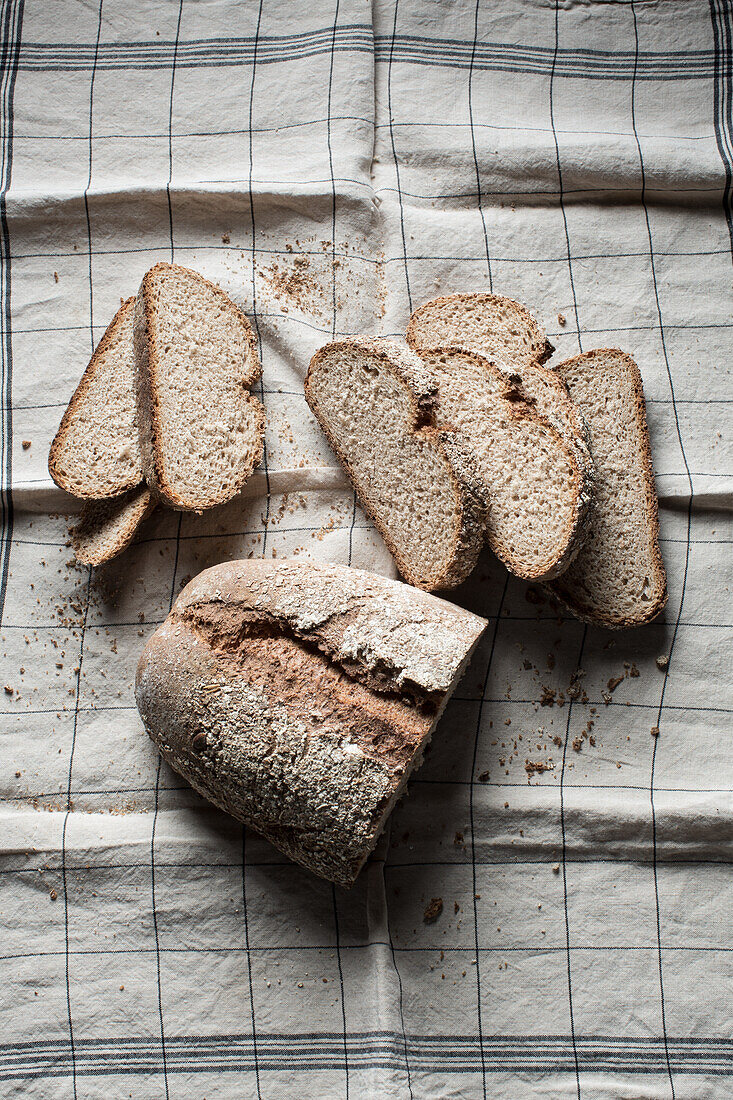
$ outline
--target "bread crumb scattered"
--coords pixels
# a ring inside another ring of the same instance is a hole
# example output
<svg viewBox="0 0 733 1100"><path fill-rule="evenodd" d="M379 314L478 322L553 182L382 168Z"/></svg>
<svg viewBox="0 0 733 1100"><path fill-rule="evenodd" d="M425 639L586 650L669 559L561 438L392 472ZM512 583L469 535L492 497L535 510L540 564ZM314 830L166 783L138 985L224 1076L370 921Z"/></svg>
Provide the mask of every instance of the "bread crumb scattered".
<svg viewBox="0 0 733 1100"><path fill-rule="evenodd" d="M424 923L433 923L437 920L441 913L443 908L443 900L441 896L437 898L432 898L430 902L426 907L424 912L423 919Z"/></svg>
<svg viewBox="0 0 733 1100"><path fill-rule="evenodd" d="M560 868L560 867L559 863L554 863L552 866L552 870L553 874L559 874Z"/></svg>
<svg viewBox="0 0 733 1100"><path fill-rule="evenodd" d="M657 667L661 670L666 670L669 664L669 655L661 655L656 658L656 662Z"/></svg>
<svg viewBox="0 0 733 1100"><path fill-rule="evenodd" d="M28 450L31 446L33 441L29 440L22 440L22 446L23 450Z"/></svg>
<svg viewBox="0 0 733 1100"><path fill-rule="evenodd" d="M564 327L567 324L565 315L561 313L558 313L557 318L559 325Z"/></svg>
<svg viewBox="0 0 733 1100"><path fill-rule="evenodd" d="M658 738L660 735L660 731L658 726L655 726L651 728L650 733L653 738Z"/></svg>

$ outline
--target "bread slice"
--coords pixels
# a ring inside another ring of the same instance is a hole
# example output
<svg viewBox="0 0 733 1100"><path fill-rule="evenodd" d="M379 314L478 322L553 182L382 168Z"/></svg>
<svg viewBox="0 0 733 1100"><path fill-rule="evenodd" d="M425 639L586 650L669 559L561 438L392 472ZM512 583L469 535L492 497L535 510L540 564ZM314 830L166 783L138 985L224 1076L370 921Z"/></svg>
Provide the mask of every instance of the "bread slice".
<svg viewBox="0 0 733 1100"><path fill-rule="evenodd" d="M434 427L435 383L416 354L398 343L380 339L357 338L325 345L312 358L305 382L305 395L328 440L351 479L362 506L372 518L406 581L426 590L450 588L464 580L473 569L481 546L486 504L469 462L453 434Z"/></svg>
<svg viewBox="0 0 733 1100"><path fill-rule="evenodd" d="M76 558L80 563L96 566L117 556L131 544L140 526L155 507L153 497L145 485L141 485L123 495L101 501L89 501L84 504L79 524L70 531L73 550Z"/></svg>
<svg viewBox="0 0 733 1100"><path fill-rule="evenodd" d="M581 416L571 402L563 381L552 369L542 366L554 350L543 329L523 305L508 298L484 293L469 293L441 297L428 302L413 312L407 328L407 340L412 348L456 346L483 355L509 374L517 377L528 401L534 403L537 413L552 424L575 450L579 463L591 470L587 429Z"/></svg>
<svg viewBox="0 0 733 1100"><path fill-rule="evenodd" d="M126 492L141 482L142 470L135 397L135 368L133 346L133 317L135 298L131 296L121 305L99 343L65 412L50 449L48 465L50 476L60 488L82 499L104 499Z"/></svg>
<svg viewBox="0 0 733 1100"><path fill-rule="evenodd" d="M598 349L559 364L557 369L588 424L596 472L595 494L589 512L589 531L585 544L567 571L549 586L579 618L611 628L625 628L649 622L661 612L667 601L666 575L659 544L658 506L641 376L633 358L617 349Z"/></svg>
<svg viewBox="0 0 733 1100"><path fill-rule="evenodd" d="M491 361L477 354L453 348L421 349L419 355L438 385L436 417L440 426L453 429L473 457L489 503L485 534L490 547L513 574L538 581L559 575L570 563L583 541L591 489L590 481L575 453L555 427L536 413L536 406L527 402L522 389Z"/></svg>
<svg viewBox="0 0 733 1100"><path fill-rule="evenodd" d="M175 265L159 262L144 275L135 306L134 339L138 368L137 394L143 469L148 484L159 499L174 509L200 511L230 500L240 492L263 455L264 416L262 405L247 390L261 375L254 333L246 317L221 289L197 273Z"/></svg>
<svg viewBox="0 0 733 1100"><path fill-rule="evenodd" d="M395 581L343 566L287 561L244 560L225 563L203 572L182 591L166 621L149 640L137 667L136 698L144 726L167 762L215 805L257 830L284 854L324 878L348 886L354 882L426 746L487 622L460 608Z"/></svg>

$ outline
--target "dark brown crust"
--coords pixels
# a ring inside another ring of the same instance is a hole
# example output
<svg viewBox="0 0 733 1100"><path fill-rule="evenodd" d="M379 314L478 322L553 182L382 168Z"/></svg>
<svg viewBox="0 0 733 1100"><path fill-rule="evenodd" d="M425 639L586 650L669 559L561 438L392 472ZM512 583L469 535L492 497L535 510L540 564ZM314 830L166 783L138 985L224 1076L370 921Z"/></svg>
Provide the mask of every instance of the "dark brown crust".
<svg viewBox="0 0 733 1100"><path fill-rule="evenodd" d="M123 552L133 541L141 525L157 506L146 486L142 482L139 486L129 492L131 496L137 493L141 494L136 509L127 528L120 536L107 553L85 554L80 544L81 540L90 537L110 519L116 509L126 504L117 497L86 502L83 508L79 524L69 530L75 556L80 563L95 566L99 565L114 558Z"/></svg>
<svg viewBox="0 0 733 1100"><path fill-rule="evenodd" d="M412 348L418 346L414 338L414 330L417 326L419 315L425 310L438 304L471 300L478 300L512 306L517 310L525 321L528 331L533 335L533 348L537 365L541 365L547 361L554 352L554 348L547 338L546 332L543 328L524 305L508 297L479 292L472 293L460 293L442 296L429 300L412 312L407 328L406 337L408 343Z"/></svg>
<svg viewBox="0 0 733 1100"><path fill-rule="evenodd" d="M396 366L386 349L366 339L325 344L311 359L304 383L305 397L331 447L351 481L363 509L373 521L389 550L402 577L409 583L426 591L440 591L456 587L468 577L474 568L482 545L485 520L485 504L466 483L466 479L457 468L455 451L461 446L452 433L439 430L434 426L435 384L425 385L423 379L406 377L406 371ZM322 416L311 392L311 379L320 362L339 347L353 352L357 348L378 358L406 387L412 411L412 431L416 437L428 440L445 461L453 485L459 516L454 529L454 546L451 558L442 572L428 577L420 577L396 545L388 529L383 523L376 508L357 491L354 471Z"/></svg>
<svg viewBox="0 0 733 1100"><path fill-rule="evenodd" d="M564 548L560 556L545 562L534 571L519 570L509 550L498 543L488 542L492 550L510 572L527 580L548 580L561 574L571 563L583 544L587 531L587 525L592 486L588 471L579 461L576 451L568 442L564 435L546 418L536 411L534 404L524 399L521 386L514 385L510 379L486 357L459 347L423 347L415 351L420 356L458 354L471 360L487 373L492 375L504 385L504 393L496 399L507 402L507 417L519 424L523 421L531 421L542 426L558 448L563 450L574 471L572 487L575 501L572 512L565 527ZM490 501L492 487L488 486L483 491Z"/></svg>
<svg viewBox="0 0 733 1100"><path fill-rule="evenodd" d="M264 408L252 394L244 395L248 401L256 406L257 414L256 430L260 441L259 453L255 455L250 468L241 470L236 490L209 497L204 500L184 500L169 483L163 462L160 443L162 431L158 400L155 394L157 356L153 348L155 332L150 323L155 314L151 307L150 284L156 276L172 271L181 271L193 276L208 287L240 316L248 349L247 359L252 365L251 373L243 377L243 385L249 387L260 378L262 369L257 354L255 336L248 319L219 286L192 270L168 263L158 262L144 275L137 297L134 321L134 338L137 367L137 390L138 418L144 474L150 488L163 503L176 510L187 511L201 511L232 499L242 488L262 459L265 422Z"/></svg>
<svg viewBox="0 0 733 1100"><path fill-rule="evenodd" d="M62 418L60 425L49 451L48 466L49 474L57 486L81 499L99 500L120 495L135 486L139 479L131 480L113 492L106 492L99 496L81 495L78 487L67 481L58 467L58 455L71 429L71 419L77 407L85 398L95 376L100 359L105 355L121 327L125 310L136 300L132 296L123 302L105 331L90 360L75 391L71 398Z"/></svg>
<svg viewBox="0 0 733 1100"><path fill-rule="evenodd" d="M557 597L581 620L604 626L611 629L622 629L645 624L655 619L662 611L668 601L667 577L659 542L659 510L642 378L638 366L630 355L616 348L601 348L576 356L557 365L556 369L560 374L577 363L590 363L609 355L620 357L629 372L635 408L641 439L641 452L639 456L643 474L650 540L649 545L652 563L655 567L661 595L643 613L633 618L612 618L603 615L562 587L562 577L546 586Z"/></svg>

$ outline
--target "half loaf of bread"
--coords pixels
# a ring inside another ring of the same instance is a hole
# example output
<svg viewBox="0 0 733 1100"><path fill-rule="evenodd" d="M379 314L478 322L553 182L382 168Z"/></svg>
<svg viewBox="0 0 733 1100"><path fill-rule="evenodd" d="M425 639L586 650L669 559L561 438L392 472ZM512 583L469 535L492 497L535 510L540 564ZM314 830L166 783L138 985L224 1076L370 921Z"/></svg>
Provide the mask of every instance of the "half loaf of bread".
<svg viewBox="0 0 733 1100"><path fill-rule="evenodd" d="M144 725L168 763L214 804L257 830L286 855L326 879L349 886L355 880L414 767L418 765L442 711L486 625L485 620L404 584L343 566L250 560L225 563L203 572L182 591L166 621L149 640L137 668L136 699Z"/></svg>
<svg viewBox="0 0 733 1100"><path fill-rule="evenodd" d="M584 545L566 572L549 586L579 618L611 628L626 628L649 622L661 612L667 601L666 575L659 544L658 506L642 382L637 365L630 356L617 349L597 349L559 364L557 368L588 425L595 466L595 490L589 513L589 531Z"/></svg>
<svg viewBox="0 0 733 1100"><path fill-rule="evenodd" d="M482 545L486 506L472 462L453 433L435 429L436 383L417 355L401 344L385 339L355 338L326 345L313 356L305 380L305 395L328 440L352 482L363 508L372 518L405 580L428 591L455 587L471 573Z"/></svg>
<svg viewBox="0 0 733 1100"><path fill-rule="evenodd" d="M254 333L246 317L220 288L193 271L167 263L158 263L144 275L137 298L134 320L134 340L137 363L137 389L143 471L148 484L159 499L174 509L200 511L225 502L238 494L263 456L264 412L262 405L248 390L261 374Z"/></svg>

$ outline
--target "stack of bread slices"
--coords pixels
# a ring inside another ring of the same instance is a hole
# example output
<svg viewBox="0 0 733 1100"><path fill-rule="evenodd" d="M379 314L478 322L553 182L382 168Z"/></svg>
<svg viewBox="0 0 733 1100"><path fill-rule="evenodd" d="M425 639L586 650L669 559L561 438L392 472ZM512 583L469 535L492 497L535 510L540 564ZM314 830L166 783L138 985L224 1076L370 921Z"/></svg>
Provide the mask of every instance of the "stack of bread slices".
<svg viewBox="0 0 733 1100"><path fill-rule="evenodd" d="M618 349L598 349L550 367L545 364L553 351L544 331L524 306L507 298L477 292L430 300L411 315L404 343L382 338L355 338L325 345L311 360L305 384L306 398L406 581L430 591L455 587L470 575L485 541L512 574L547 586L579 617L614 629L652 621L667 602L666 576L659 548L658 509L641 377L633 358Z"/></svg>
<svg viewBox="0 0 733 1100"><path fill-rule="evenodd" d="M228 501L240 492L262 455L265 410L249 390L261 373L255 337L247 318L220 288L192 270L160 262L146 272L137 295L124 300L97 347L68 406L49 453L49 472L57 485L84 502L80 522L70 533L75 554L80 562L96 566L118 554L128 546L145 518L159 502L177 510L200 511Z"/></svg>

